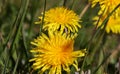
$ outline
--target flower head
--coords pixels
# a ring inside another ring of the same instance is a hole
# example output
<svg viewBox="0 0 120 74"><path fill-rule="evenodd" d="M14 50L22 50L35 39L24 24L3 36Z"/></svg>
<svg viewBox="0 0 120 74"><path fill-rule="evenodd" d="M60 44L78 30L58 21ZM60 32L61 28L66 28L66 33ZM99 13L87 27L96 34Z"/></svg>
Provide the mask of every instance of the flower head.
<svg viewBox="0 0 120 74"><path fill-rule="evenodd" d="M98 2L100 4L100 8L101 8L98 13L98 15L102 16L101 17L100 20L98 24L99 27L108 15L109 14L113 11L118 4L120 4L120 0L119 1L117 0L90 0L92 3L92 7L94 7ZM120 33L120 19L119 21L120 17L120 8L117 8L109 18L109 19L106 26L106 32L108 33L112 32L113 33L117 33L115 34ZM100 18L97 16L93 19L97 20ZM98 21L94 22L97 23L97 22Z"/></svg>
<svg viewBox="0 0 120 74"><path fill-rule="evenodd" d="M80 21L78 15L77 17L77 13L76 15L72 10L69 10L63 7L58 7L51 9L45 12L44 22L43 29L51 31L55 31L58 30L63 31L67 30L69 33L69 31L73 32L78 31L78 26L80 29L81 25L79 23ZM42 21L38 21L37 23L36 21L36 24L41 22ZM39 17L39 19L42 19L42 17Z"/></svg>
<svg viewBox="0 0 120 74"><path fill-rule="evenodd" d="M70 70L69 66L72 65L77 69L78 69L77 58L80 57L85 56L85 50L74 51L73 47L74 41L72 38L73 37L70 37L65 34L55 33L55 34L47 36L44 34L43 34L36 39L32 42L30 43L36 47L32 49L31 52L34 53L34 57L29 61L33 61L34 62L33 64L33 68L34 70L39 69L40 69L40 73L42 73L46 71L47 69L49 72L49 74L62 74L61 71L63 70L69 73L70 71Z"/></svg>
<svg viewBox="0 0 120 74"><path fill-rule="evenodd" d="M98 2L100 4L100 8L101 8L98 14L100 15L101 14L104 12L105 15L106 13L106 15L113 11L115 7L119 4L120 4L120 0L90 0L92 3L92 7L94 7ZM120 18L120 8L118 8L113 14L112 16L117 17L119 16Z"/></svg>
<svg viewBox="0 0 120 74"><path fill-rule="evenodd" d="M118 34L116 33L120 33L120 17L117 17L116 19L112 16L111 16L108 21L105 29L107 33L111 33L110 32ZM102 16L100 20L99 20L98 27L100 26L105 19L107 17L103 16L105 17ZM95 20L98 20L99 18L97 15L94 19ZM96 24L97 22L97 21L94 23Z"/></svg>

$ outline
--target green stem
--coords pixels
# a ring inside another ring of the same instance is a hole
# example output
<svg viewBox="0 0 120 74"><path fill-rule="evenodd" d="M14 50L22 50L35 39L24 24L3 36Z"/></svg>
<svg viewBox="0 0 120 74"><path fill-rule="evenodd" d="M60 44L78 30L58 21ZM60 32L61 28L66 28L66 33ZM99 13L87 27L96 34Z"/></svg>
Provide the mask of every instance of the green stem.
<svg viewBox="0 0 120 74"><path fill-rule="evenodd" d="M16 28L18 28L16 32L15 31L15 36L11 45L10 50L10 55L12 59L12 50L13 50L15 45L18 40L20 35L23 22L23 20L24 20L27 9L28 8L29 0L21 0L22 4L21 2L21 6L20 11L22 11L22 13L18 15L21 15L21 17L19 21L18 20L19 24L18 22L18 27Z"/></svg>
<svg viewBox="0 0 120 74"><path fill-rule="evenodd" d="M12 24L14 25L10 25L12 26L10 27L14 29L10 30L9 35L8 35L6 40L3 46L3 50L5 50L7 45L8 44L10 40L13 40L10 38L15 38L12 36L16 33L13 33L17 31L15 30L18 28L16 28L18 25L19 20L22 13L22 10L20 9L14 23ZM22 4L21 7L19 8L22 8ZM1 54L1 53L0 52L0 54Z"/></svg>
<svg viewBox="0 0 120 74"><path fill-rule="evenodd" d="M21 28L22 28L23 20L24 20L27 9L29 2L29 0L22 0L23 7L21 7L21 8L23 12L22 11L20 22L17 28L18 28L15 34L15 37L12 43L11 48L12 50L13 48L13 47L17 40L20 34Z"/></svg>
<svg viewBox="0 0 120 74"><path fill-rule="evenodd" d="M3 50L5 50L6 49L6 47L9 41L11 40L11 38L13 38L13 40L11 46L10 46L10 50L8 50L8 59L7 60L9 60L11 58L11 60L14 62L13 57L12 57L12 50L13 50L13 47L14 46L19 34L21 33L19 32L23 21L23 19L24 17L21 17L21 14L23 16L23 12L25 17L26 8L27 8L25 5L28 5L28 3L26 3L24 4L24 1L26 1L26 0L22 0L21 6L17 17L16 18L15 22L14 22L14 25L12 25L13 26L13 30L12 31L11 30L3 47ZM3 71L5 73L6 70L6 67L4 68L4 71ZM12 36L12 35L15 35L15 36ZM22 19L22 20L19 20ZM17 27L17 26L19 26ZM14 33L14 32L16 32ZM6 64L7 65L7 63ZM28 0L27 0L28 1ZM24 11L25 11L25 12ZM16 31L17 30L17 31Z"/></svg>
<svg viewBox="0 0 120 74"><path fill-rule="evenodd" d="M18 56L14 69L12 74L16 74L16 71L18 64L20 58L20 54L18 54Z"/></svg>

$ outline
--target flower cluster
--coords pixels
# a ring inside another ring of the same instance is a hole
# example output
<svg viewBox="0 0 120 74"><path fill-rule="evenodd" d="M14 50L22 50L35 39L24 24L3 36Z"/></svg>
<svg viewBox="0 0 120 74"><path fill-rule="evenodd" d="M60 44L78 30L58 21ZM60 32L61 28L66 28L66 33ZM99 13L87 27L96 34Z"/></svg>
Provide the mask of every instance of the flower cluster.
<svg viewBox="0 0 120 74"><path fill-rule="evenodd" d="M118 0L90 0L91 4L92 2L92 7L94 7L98 2L100 6L100 9L98 13L99 16L97 16L93 19L95 20L98 20L99 18L100 15L101 17L100 19L98 25L99 27L103 21L104 19L105 21L105 19L108 15L109 14L113 11L118 4L120 4L120 0L116 1ZM118 34L116 33L120 33L120 19L119 21L120 17L120 6L119 9L118 7L110 17L107 23L106 30L107 34L108 33L112 32ZM98 21L96 21L95 25L97 22Z"/></svg>
<svg viewBox="0 0 120 74"><path fill-rule="evenodd" d="M42 35L38 37L31 42L31 44L35 46L30 52L34 55L32 59L30 59L30 62L33 62L33 64L32 66L34 70L39 70L39 73L41 74L45 72L46 71L48 71L48 74L62 74L63 69L65 72L70 73L70 67L68 66L74 66L78 71L78 65L77 58L85 56L86 50L78 50L74 51L74 39L77 35L78 28L80 28L81 27L79 23L79 17L71 10L69 10L65 8L61 7L56 7L58 8L51 9L45 12L44 22L43 26L43 30L49 31L48 32L48 34L42 33ZM35 23L39 23L42 21L39 21ZM42 17L39 17L39 19L42 19ZM72 34L70 33L73 32Z"/></svg>

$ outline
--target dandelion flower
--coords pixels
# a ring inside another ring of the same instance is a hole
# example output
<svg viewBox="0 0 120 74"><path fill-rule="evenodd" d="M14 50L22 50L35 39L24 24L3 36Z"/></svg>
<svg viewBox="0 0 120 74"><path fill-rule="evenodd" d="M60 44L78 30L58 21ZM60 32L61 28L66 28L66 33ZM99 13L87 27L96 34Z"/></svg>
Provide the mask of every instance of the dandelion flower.
<svg viewBox="0 0 120 74"><path fill-rule="evenodd" d="M30 58L30 63L31 61L34 62L33 65L33 69L35 70L39 69L41 74L45 72L46 70L49 71L48 74L62 74L62 70L67 71L65 72L70 73L70 69L69 66L73 65L78 71L78 66L77 68L78 64L77 59L78 57L82 57L85 56L85 51L87 50L78 50L74 51L73 47L74 41L72 38L73 37L70 37L65 34L55 33L57 34L47 36L44 34L43 34L36 39L32 42L30 43L36 47L32 49L31 52L34 53L34 56L31 60Z"/></svg>
<svg viewBox="0 0 120 74"><path fill-rule="evenodd" d="M120 0L90 0L92 3L92 7L94 7L98 2L100 4L100 8L101 8L98 14L102 14L104 11L104 14L108 14L113 11L115 7L119 4L120 4ZM113 14L112 16L116 17L120 17L120 8L118 8Z"/></svg>
<svg viewBox="0 0 120 74"><path fill-rule="evenodd" d="M120 17L117 17L116 19L112 16L111 16L108 21L106 25L106 28L105 29L107 33L111 33L110 32L117 34L120 33ZM98 24L98 28L100 26L105 19L107 17L103 17L103 15ZM98 20L100 18L97 16L93 19L95 20ZM97 21L94 23L96 24L97 22ZM103 26L102 25L102 27L103 27Z"/></svg>
<svg viewBox="0 0 120 74"><path fill-rule="evenodd" d="M51 9L45 12L44 23L43 28L44 30L48 30L52 32L58 30L62 31L63 33L66 29L69 33L70 31L73 32L78 31L78 28L81 28L81 25L79 24L80 20L77 14L74 13L74 11L66 9L67 8L61 7L57 7L52 9ZM35 23L37 24L42 23L40 22L42 21L38 21L38 22ZM42 19L42 17L39 17L39 19Z"/></svg>
<svg viewBox="0 0 120 74"><path fill-rule="evenodd" d="M101 8L98 13L98 15L102 16L101 17L98 25L99 27L108 15L109 14L111 13L118 4L120 4L120 0L90 0L92 4L92 8L93 7L98 3L100 4L100 8ZM109 18L109 19L106 26L106 32L108 33L112 32L113 33L117 33L115 34L120 33L120 8L117 8ZM97 16L93 19L96 20L98 20L100 18ZM96 23L98 21L94 22Z"/></svg>

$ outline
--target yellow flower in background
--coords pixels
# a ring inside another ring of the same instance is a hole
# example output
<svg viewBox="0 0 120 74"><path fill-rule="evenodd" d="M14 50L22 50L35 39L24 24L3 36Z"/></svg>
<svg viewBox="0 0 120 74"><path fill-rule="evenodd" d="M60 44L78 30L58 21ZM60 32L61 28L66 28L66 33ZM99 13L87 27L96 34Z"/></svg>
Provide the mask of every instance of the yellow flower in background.
<svg viewBox="0 0 120 74"><path fill-rule="evenodd" d="M98 13L99 16L101 16L100 20L98 25L99 27L108 15L109 14L111 13L118 4L120 4L120 0L90 0L92 4L92 8L93 7L98 3L100 4L100 8L101 8ZM110 17L107 23L106 28L106 32L108 33L112 32L113 33L117 33L115 34L120 33L120 7L115 10L115 11ZM99 20L99 18L97 15L94 19L94 20L98 20ZM97 21L94 23L96 24L97 22Z"/></svg>
<svg viewBox="0 0 120 74"><path fill-rule="evenodd" d="M105 29L107 33L111 33L110 32L118 34L119 33L120 35L120 17L117 17L116 19L112 16L111 16L108 21ZM103 17L99 20L98 27L99 27L105 19L107 17ZM97 16L93 19L95 20L98 20L100 18ZM94 23L96 24L97 22L97 21Z"/></svg>
<svg viewBox="0 0 120 74"><path fill-rule="evenodd" d="M100 15L101 14L104 12L104 14L108 15L111 11L112 12L117 5L120 4L120 0L90 0L92 4L92 8L93 7L98 3L100 4L100 8L101 8L98 14ZM112 16L116 17L120 17L120 8L118 8L113 14Z"/></svg>
<svg viewBox="0 0 120 74"><path fill-rule="evenodd" d="M30 62L33 62L33 69L35 70L40 69L40 73L42 74L43 73L47 70L49 71L48 74L62 74L62 70L67 71L65 72L70 73L70 69L69 66L72 65L78 70L78 64L77 59L78 57L82 57L85 56L85 51L87 50L78 50L74 51L73 44L74 46L74 41L73 39L74 37L67 36L66 34L62 34L62 35L59 33L55 33L55 34L47 36L44 34L43 34L36 39L32 42L30 43L36 47L31 50L31 51L34 55L34 56L31 60L30 58Z"/></svg>
<svg viewBox="0 0 120 74"><path fill-rule="evenodd" d="M45 12L44 23L43 28L44 30L48 30L52 32L58 30L62 31L63 33L66 29L69 33L70 31L73 32L78 31L78 28L81 28L81 25L79 24L80 20L77 14L74 13L74 11L66 9L67 8L61 7L57 7L52 9L51 9ZM37 24L42 23L40 22L42 21L38 21L38 22L35 23ZM42 19L41 15L39 18L40 19Z"/></svg>

